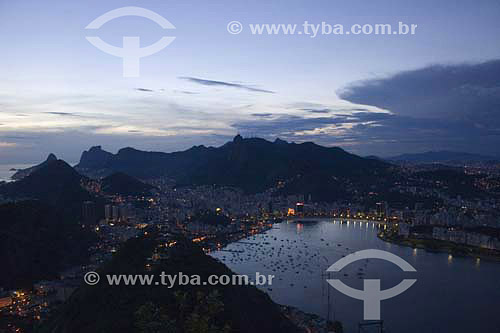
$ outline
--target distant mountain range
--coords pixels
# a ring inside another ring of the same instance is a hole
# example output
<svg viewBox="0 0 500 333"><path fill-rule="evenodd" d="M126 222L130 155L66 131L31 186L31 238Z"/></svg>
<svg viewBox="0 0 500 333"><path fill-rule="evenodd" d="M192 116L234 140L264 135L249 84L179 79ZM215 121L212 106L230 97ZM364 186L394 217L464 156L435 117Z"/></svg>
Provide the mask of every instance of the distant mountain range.
<svg viewBox="0 0 500 333"><path fill-rule="evenodd" d="M337 147L323 147L310 142L298 144L288 142L278 139L272 142L257 138L249 138L245 139L238 135L231 141L219 147L195 146L185 151L170 153L140 151L132 148L123 148L116 154L108 153L98 146L84 152L79 163L75 168L83 174L93 177L103 177L119 171L141 179L169 177L180 185L209 185L214 184L239 187L248 193L260 192L276 186L279 182L283 182L284 189L292 192L311 193L330 196L342 193L338 186L341 179L359 183L364 179L388 175L391 165L380 160L363 158L349 153Z"/></svg>
<svg viewBox="0 0 500 333"><path fill-rule="evenodd" d="M500 159L496 157L477 154L472 153L468 153L448 151L429 151L429 152L410 154L406 154L390 157L386 160L402 162L421 163L437 163L476 162L480 162L499 161Z"/></svg>
<svg viewBox="0 0 500 333"><path fill-rule="evenodd" d="M443 151L399 155L384 160L375 156L359 157L336 147L324 147L310 142L298 144L277 139L273 142L257 138L243 138L239 136L219 147L196 146L184 151L170 153L142 151L132 148L123 148L115 154L105 151L99 145L82 153L79 165L73 168L52 154L43 163L17 173L18 181L0 187L0 195L12 198L33 198L64 207L77 207L82 201L92 200L90 194L82 188L81 183L87 180L86 176L101 179L102 191L108 194L131 195L147 194L152 188L138 179L169 178L179 186L190 185L210 185L231 186L243 189L247 193L256 193L272 189L278 194L302 194L317 201L347 200L368 193L384 193L399 176L399 168L393 164L404 163L427 164L441 169L472 163L485 163L492 161L494 157L477 154Z"/></svg>

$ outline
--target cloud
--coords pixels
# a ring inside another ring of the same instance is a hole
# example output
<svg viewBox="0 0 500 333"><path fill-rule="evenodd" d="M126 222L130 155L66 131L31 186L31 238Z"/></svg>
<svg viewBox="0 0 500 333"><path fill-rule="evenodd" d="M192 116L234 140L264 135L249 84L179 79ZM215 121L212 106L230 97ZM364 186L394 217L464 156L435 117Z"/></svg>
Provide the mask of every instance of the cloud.
<svg viewBox="0 0 500 333"><path fill-rule="evenodd" d="M383 112L354 112L350 114L332 114L327 117L308 117L292 115L282 115L276 118L239 121L232 125L238 132L268 138L274 138L278 137L297 142L312 141L320 144L341 146L350 150L364 155L373 153L387 155L394 153L443 149L462 151L478 152L494 154L499 143L500 131L493 129L489 129L474 127L466 120L442 118L418 118Z"/></svg>
<svg viewBox="0 0 500 333"><path fill-rule="evenodd" d="M313 130L318 128L331 127L338 127L344 125L354 126L360 124L373 123L394 118L391 114L379 112L356 112L348 115L344 114L333 115L326 117L308 117L286 114L273 119L246 120L232 124L236 129L243 133L253 133L257 135L268 136L282 136L288 133L289 134L297 135L297 132Z"/></svg>
<svg viewBox="0 0 500 333"><path fill-rule="evenodd" d="M0 139L17 140L35 140L39 137L35 136L24 136L6 135L2 135L1 137L0 135Z"/></svg>
<svg viewBox="0 0 500 333"><path fill-rule="evenodd" d="M391 111L392 116L386 119L377 121L377 125L365 128L361 126L353 127L353 133L364 137L397 142L403 152L403 143L412 143L404 148L408 152L414 149L421 151L428 149L449 149L472 152L495 153L500 142L500 63L499 59L475 64L435 65L415 70L401 72L389 77L356 82L337 92L341 98L354 103L374 106Z"/></svg>
<svg viewBox="0 0 500 333"><path fill-rule="evenodd" d="M301 111L305 111L310 113L325 114L332 112L333 111L327 108L321 109L303 108L302 107Z"/></svg>
<svg viewBox="0 0 500 333"><path fill-rule="evenodd" d="M0 112L0 123L5 125L0 127L0 142L8 142L17 143L16 147L2 149L2 159L11 163L30 163L40 161L46 153L53 152L70 162L76 162L82 150L94 145L110 146L117 149L124 147L123 142L132 142L132 146L147 150L169 151L189 148L193 145L206 144L224 144L222 136L230 138L236 134L234 129L228 124L235 119L244 117L243 112L235 114L234 109L243 103L240 98L234 101L219 101L215 104L190 102L185 104L179 104L166 94L139 92L135 94L153 95L146 99L115 93L110 94L96 92L95 98L83 101L76 99L71 95L64 94L45 97L32 96L20 98L9 103L9 110ZM21 118L17 117L18 113L26 116Z"/></svg>
<svg viewBox="0 0 500 333"><path fill-rule="evenodd" d="M300 101L302 102L296 102L285 105L285 108L294 109L315 109L326 108L326 106L322 104L304 101Z"/></svg>
<svg viewBox="0 0 500 333"><path fill-rule="evenodd" d="M80 115L74 113L64 112L44 112L45 114L49 114L61 116L70 116L79 117Z"/></svg>
<svg viewBox="0 0 500 333"><path fill-rule="evenodd" d="M30 141L22 141L18 142L5 139L0 135L0 142L8 143L8 145L0 145L0 154L6 151L2 158L6 155L8 163L15 164L37 164L45 160L48 153L54 153L60 158L72 164L78 162L82 152L90 147L98 145L102 145L105 150L115 152L131 143L134 148L150 151L164 151L168 152L188 149L194 145L204 144L206 145L219 146L230 140L236 134L232 132L228 135L214 134L198 134L194 135L190 133L167 136L152 136L123 132L116 134L111 134L101 133L80 128L68 128L59 132L50 132L40 133L36 140ZM19 133L27 136L31 133Z"/></svg>
<svg viewBox="0 0 500 333"><path fill-rule="evenodd" d="M481 126L487 128L500 127L500 64L500 59L477 64L445 65L436 65L410 71L405 71L386 78L376 79L358 82L347 87L338 93L341 98L354 103L373 105L403 116L433 118L444 118L468 121L475 126Z"/></svg>
<svg viewBox="0 0 500 333"><path fill-rule="evenodd" d="M124 140L132 140L138 148L163 150L187 148L191 144L218 144L238 133L272 139L278 137L295 142L312 141L326 145L338 145L364 155L395 155L400 153L433 150L446 150L465 151L496 155L500 143L500 60L478 64L438 65L397 73L392 76L352 83L338 93L342 101L333 100L315 104L314 99L296 102L277 95L259 95L247 100L241 96L228 99L197 100L197 98L188 98L189 102L181 105L170 94L161 94L161 89L135 88L139 94L152 95L147 98L128 98L118 94L97 94L93 97L60 95L45 97L25 97L23 101L13 98L7 105L8 110L0 112L1 133L0 142L19 143L8 155L23 161L29 154L38 156L46 148L58 152L57 148L69 156L78 155L80 150L91 145L100 144L121 148ZM191 77L181 79L197 84L212 87L225 87L257 92L272 92L241 83L207 80ZM203 87L186 85L186 90L175 90L176 93L189 95ZM281 97L272 101L253 100L257 97Z"/></svg>
<svg viewBox="0 0 500 333"><path fill-rule="evenodd" d="M187 80L188 81L202 85L209 86L215 86L230 87L235 88L242 89L254 92L269 93L274 94L275 92L274 91L257 88L252 86L238 83L234 83L222 81L210 80L192 77L179 77L179 79Z"/></svg>
<svg viewBox="0 0 500 333"><path fill-rule="evenodd" d="M1 142L0 140L0 148L9 148L16 147L17 145L16 143L6 142Z"/></svg>
<svg viewBox="0 0 500 333"><path fill-rule="evenodd" d="M274 114L270 113L252 113L251 115L255 117L259 117L266 118L270 117Z"/></svg>
<svg viewBox="0 0 500 333"><path fill-rule="evenodd" d="M190 95L199 94L199 92L196 92L184 90L174 90L175 93L178 93Z"/></svg>

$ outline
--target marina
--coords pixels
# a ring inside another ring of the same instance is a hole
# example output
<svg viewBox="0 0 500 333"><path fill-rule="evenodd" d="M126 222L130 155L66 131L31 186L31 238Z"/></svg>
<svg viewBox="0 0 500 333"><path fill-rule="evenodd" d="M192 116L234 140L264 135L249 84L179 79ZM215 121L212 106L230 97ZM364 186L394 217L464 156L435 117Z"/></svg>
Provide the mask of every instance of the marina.
<svg viewBox="0 0 500 333"><path fill-rule="evenodd" d="M315 314L328 319L341 321L347 332L357 332L359 324L363 322L363 303L340 293L327 284L326 279L330 278L339 279L353 288L363 289L363 279L380 279L383 290L396 285L406 278L416 278L418 282L404 293L381 303L381 314L386 332L439 332L441 328L455 328L457 332L476 331L493 331L500 326L500 320L495 315L495 302L500 296L500 282L494 277L500 274L499 263L480 262L470 258L454 257L445 253L437 253L400 246L382 241L377 236L377 232L385 225L372 221L325 219L318 219L312 223L288 221L276 225L267 231L227 245L222 251L215 251L210 254L224 263L237 274L247 274L251 277L256 272L275 275L272 286L258 286L277 303L296 307L302 311ZM403 272L396 265L376 259L366 259L350 264L340 272L327 274L326 270L332 264L346 255L363 249L376 249L388 251L401 257L417 269L416 273ZM247 243L258 243L251 246ZM468 314L466 319L462 313Z"/></svg>

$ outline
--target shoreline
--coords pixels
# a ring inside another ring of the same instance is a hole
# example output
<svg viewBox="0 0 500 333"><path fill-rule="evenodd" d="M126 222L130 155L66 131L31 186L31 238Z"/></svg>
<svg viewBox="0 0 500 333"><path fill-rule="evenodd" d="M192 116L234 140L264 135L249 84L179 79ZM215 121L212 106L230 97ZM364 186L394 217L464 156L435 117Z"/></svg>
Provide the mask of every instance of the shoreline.
<svg viewBox="0 0 500 333"><path fill-rule="evenodd" d="M333 321L327 322L327 319L315 314L305 312L298 308L290 305L281 304L277 303L271 299L271 301L279 307L282 314L286 317L295 325L304 332L317 333L324 332L325 327L329 327L331 332L335 333L334 328L342 327L342 323L338 321L332 322ZM276 222L261 228L256 232L248 234L245 231L238 234L233 234L235 239L228 240L225 242L220 242L220 247L214 246L210 246L210 252L205 254L209 255L213 251L221 251L230 244L238 242L259 234L263 234L270 230L274 229L274 224L284 223L286 220L280 222ZM270 297L265 290L259 289L260 290Z"/></svg>
<svg viewBox="0 0 500 333"><path fill-rule="evenodd" d="M385 235L380 233L376 236L383 241L393 244L425 250L426 252L433 253L447 253L454 256L465 258L478 259L487 261L500 263L500 253L492 254L474 252L477 251L487 251L489 250L460 244L432 239L419 239L411 238L401 239Z"/></svg>
<svg viewBox="0 0 500 333"><path fill-rule="evenodd" d="M208 247L209 253L213 251L220 251L229 245L240 241L247 238L254 236L258 234L262 234L270 230L272 231L274 223L270 226L266 226L256 229L251 230L258 230L253 233L245 231L229 234L235 238L228 237L230 238L222 240L214 239L209 240L210 243ZM275 223L281 223L280 221Z"/></svg>

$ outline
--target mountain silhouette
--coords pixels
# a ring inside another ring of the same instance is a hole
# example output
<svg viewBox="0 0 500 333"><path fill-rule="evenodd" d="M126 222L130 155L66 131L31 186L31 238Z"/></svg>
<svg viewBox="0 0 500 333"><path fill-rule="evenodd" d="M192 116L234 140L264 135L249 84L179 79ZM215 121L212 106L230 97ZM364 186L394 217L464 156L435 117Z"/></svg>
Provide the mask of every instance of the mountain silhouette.
<svg viewBox="0 0 500 333"><path fill-rule="evenodd" d="M51 152L45 161L40 164L33 166L29 168L17 170L17 172L10 178L14 180L19 180L29 175L35 171L46 165L51 162L57 160L57 157L53 154Z"/></svg>
<svg viewBox="0 0 500 333"><path fill-rule="evenodd" d="M278 139L273 142L258 138L242 138L239 134L231 141L219 147L195 146L185 151L170 153L140 151L130 147L119 150L117 154L107 153L98 147L94 147L83 154L79 164L75 168L84 174L95 177L106 175L119 171L141 179L160 177L167 177L173 179L180 185L208 185L215 184L242 188L246 193L255 193L276 187L279 182L285 183L283 191L290 192L310 193L322 196L336 188L342 180L358 182L371 177L379 177L388 173L391 165L382 161L363 158L349 153L338 147L325 147L309 142L299 144L291 143Z"/></svg>
<svg viewBox="0 0 500 333"><path fill-rule="evenodd" d="M76 217L80 215L82 202L92 200L92 196L81 185L82 181L87 179L76 171L68 164L62 160L57 159L42 163L40 167L27 176L17 181L5 184L0 187L0 196L13 200L36 199L48 204L54 206L59 210Z"/></svg>

